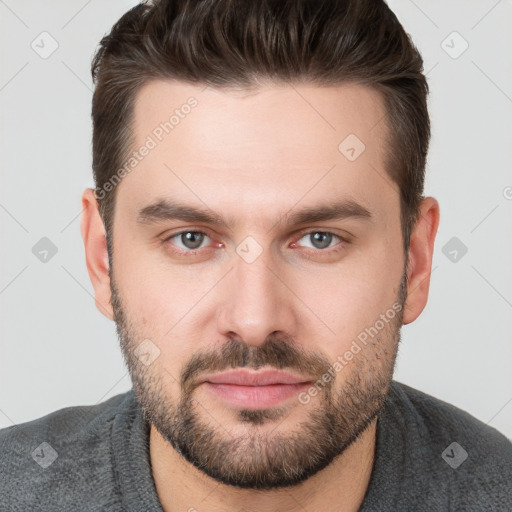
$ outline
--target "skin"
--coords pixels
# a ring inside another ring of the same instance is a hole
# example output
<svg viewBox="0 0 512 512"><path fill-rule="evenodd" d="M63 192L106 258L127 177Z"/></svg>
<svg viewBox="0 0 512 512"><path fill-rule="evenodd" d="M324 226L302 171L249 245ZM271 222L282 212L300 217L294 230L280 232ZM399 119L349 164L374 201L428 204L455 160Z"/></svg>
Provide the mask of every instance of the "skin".
<svg viewBox="0 0 512 512"><path fill-rule="evenodd" d="M134 127L136 149L154 129L192 95L199 103L119 184L113 227L113 269L109 264L104 228L92 188L83 193L82 235L97 308L116 324L134 389L150 424L150 457L157 492L165 512L191 511L357 511L369 486L374 456L377 414L391 381L402 325L415 321L427 303L434 243L439 221L439 204L432 196L424 199L411 237L407 275L401 239L399 192L384 170L385 125L383 101L376 91L355 84L325 88L309 85L263 85L256 91L223 91L161 79L145 85L136 97ZM283 368L298 375L321 377L349 348L358 335L396 305L398 313L348 361L320 391L305 404L296 395L273 409L244 411L209 393L200 377L232 367ZM227 227L177 220L138 224L138 210L163 197L210 210L226 218ZM349 197L371 211L372 221L349 218L287 226L285 214ZM337 147L352 132L367 146L357 159L350 162ZM258 243L262 253L249 264L236 250L249 235ZM164 243L163 239L185 230L207 232L196 254L190 254L192 244L179 235ZM150 340L155 359L146 367L134 353L142 340ZM348 244L335 236L323 246L310 233L329 233L350 239ZM326 456L323 466L313 464L313 454ZM211 456L202 468L190 462ZM278 477L271 478L270 466Z"/></svg>

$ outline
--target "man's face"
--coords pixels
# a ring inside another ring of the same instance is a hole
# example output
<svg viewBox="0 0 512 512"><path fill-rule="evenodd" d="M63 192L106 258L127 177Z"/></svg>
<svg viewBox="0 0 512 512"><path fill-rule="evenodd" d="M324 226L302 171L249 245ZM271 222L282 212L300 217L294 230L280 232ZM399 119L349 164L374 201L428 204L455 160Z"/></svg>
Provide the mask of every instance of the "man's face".
<svg viewBox="0 0 512 512"><path fill-rule="evenodd" d="M148 135L155 144L118 186L113 229L112 304L122 347L137 396L147 418L165 439L190 462L208 475L224 483L258 489L296 485L331 463L375 418L389 388L399 339L406 288L400 224L399 191L384 172L384 108L377 93L361 86L343 86L335 88L268 86L251 95L157 80L146 85L137 96L134 122L135 150L148 143ZM281 369L299 378L300 384L252 387L204 382L229 369L251 370ZM166 215L178 210L149 207L164 201L198 209L222 219L223 223ZM297 217L300 212L323 209L343 202L345 214L335 218ZM198 105L182 110L179 120L168 134L157 129L193 95Z"/></svg>

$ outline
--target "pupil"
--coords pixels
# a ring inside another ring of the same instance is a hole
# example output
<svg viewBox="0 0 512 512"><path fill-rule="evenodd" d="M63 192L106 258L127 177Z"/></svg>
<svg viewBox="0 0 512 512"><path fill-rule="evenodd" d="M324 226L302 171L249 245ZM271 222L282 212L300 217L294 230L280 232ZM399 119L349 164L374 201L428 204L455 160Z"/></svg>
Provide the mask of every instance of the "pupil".
<svg viewBox="0 0 512 512"><path fill-rule="evenodd" d="M186 242L184 245L192 249L198 248L201 245L202 241L202 234L198 232L188 232L184 234L183 233L182 237L185 236ZM191 245L189 245L189 242L191 242ZM196 238L195 242L194 238Z"/></svg>
<svg viewBox="0 0 512 512"><path fill-rule="evenodd" d="M315 244L320 238L320 248L324 248L329 246L332 236L331 234L321 232L317 232L313 234L313 237L315 241ZM323 239L323 244L322 241L322 237ZM327 243L324 242L327 241Z"/></svg>

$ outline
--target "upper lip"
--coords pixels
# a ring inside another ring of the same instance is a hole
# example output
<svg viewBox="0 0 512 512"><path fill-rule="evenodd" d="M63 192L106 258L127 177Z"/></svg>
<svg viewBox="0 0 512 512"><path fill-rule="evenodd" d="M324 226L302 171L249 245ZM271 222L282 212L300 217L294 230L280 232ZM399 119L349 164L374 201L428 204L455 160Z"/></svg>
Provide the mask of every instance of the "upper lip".
<svg viewBox="0 0 512 512"><path fill-rule="evenodd" d="M293 375L292 373L275 370L269 370L251 371L243 369L244 370L233 370L222 373L214 374L203 379L204 382L223 384L228 384L252 386L260 386L276 384L294 384L310 382L309 378Z"/></svg>

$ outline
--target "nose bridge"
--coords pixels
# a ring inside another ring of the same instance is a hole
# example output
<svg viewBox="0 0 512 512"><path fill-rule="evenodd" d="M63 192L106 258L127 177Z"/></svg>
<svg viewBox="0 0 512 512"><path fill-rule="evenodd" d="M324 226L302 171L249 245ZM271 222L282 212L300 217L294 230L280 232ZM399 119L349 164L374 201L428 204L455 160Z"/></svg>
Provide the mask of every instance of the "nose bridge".
<svg viewBox="0 0 512 512"><path fill-rule="evenodd" d="M239 244L233 258L233 269L224 285L226 289L219 317L219 329L222 334L231 336L235 333L244 343L253 345L262 344L270 333L277 331L282 331L288 334L293 330L293 315L290 302L289 292L279 277L276 263L269 249L264 248L249 238Z"/></svg>

